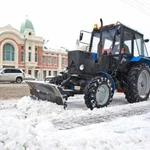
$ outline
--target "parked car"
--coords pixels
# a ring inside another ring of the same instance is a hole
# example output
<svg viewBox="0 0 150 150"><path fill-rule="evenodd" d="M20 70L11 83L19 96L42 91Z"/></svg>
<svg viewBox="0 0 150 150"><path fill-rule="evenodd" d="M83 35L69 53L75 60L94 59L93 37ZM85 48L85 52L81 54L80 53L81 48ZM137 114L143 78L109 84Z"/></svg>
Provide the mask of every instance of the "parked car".
<svg viewBox="0 0 150 150"><path fill-rule="evenodd" d="M0 82L15 82L13 83L17 82L15 83L20 83L24 80L25 76L25 75L22 69L16 68L3 68L1 69L0 70Z"/></svg>
<svg viewBox="0 0 150 150"><path fill-rule="evenodd" d="M49 83L54 76L46 76L44 80L44 82L48 82Z"/></svg>
<svg viewBox="0 0 150 150"><path fill-rule="evenodd" d="M37 79L33 76L29 74L25 74L25 80L35 80Z"/></svg>

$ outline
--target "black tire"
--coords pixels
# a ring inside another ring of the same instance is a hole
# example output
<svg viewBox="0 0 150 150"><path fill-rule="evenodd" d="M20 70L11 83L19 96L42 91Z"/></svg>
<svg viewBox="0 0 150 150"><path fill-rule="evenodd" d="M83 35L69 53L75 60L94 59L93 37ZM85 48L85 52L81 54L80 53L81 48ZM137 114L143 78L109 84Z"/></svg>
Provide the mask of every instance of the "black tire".
<svg viewBox="0 0 150 150"><path fill-rule="evenodd" d="M108 105L111 99L112 95L112 89L111 91L112 84L109 78L105 77L97 77L93 79L92 79L90 83L86 86L84 100L85 98L85 103L87 107L91 109L104 107Z"/></svg>
<svg viewBox="0 0 150 150"><path fill-rule="evenodd" d="M127 81L127 88L126 86L125 91L124 93L128 102L131 103L142 101L144 101L148 99L149 98L150 90L150 71L148 67L144 64L140 64L136 65L132 66L132 67L128 74Z"/></svg>
<svg viewBox="0 0 150 150"><path fill-rule="evenodd" d="M17 77L16 79L16 83L21 83L22 82L22 78L21 77Z"/></svg>

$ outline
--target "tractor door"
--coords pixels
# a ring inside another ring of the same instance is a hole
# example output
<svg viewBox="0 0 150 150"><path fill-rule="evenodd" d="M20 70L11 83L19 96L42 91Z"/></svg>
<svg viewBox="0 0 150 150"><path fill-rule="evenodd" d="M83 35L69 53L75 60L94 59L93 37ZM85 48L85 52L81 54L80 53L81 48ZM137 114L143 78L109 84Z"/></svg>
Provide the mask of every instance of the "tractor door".
<svg viewBox="0 0 150 150"><path fill-rule="evenodd" d="M125 28L123 27L125 26L120 26L120 28L117 32L116 30L116 35L115 35L113 44L112 49L112 53L110 67L111 70L116 71L120 69L121 70L129 63L131 58L132 58L133 54L133 40L134 34L129 30Z"/></svg>

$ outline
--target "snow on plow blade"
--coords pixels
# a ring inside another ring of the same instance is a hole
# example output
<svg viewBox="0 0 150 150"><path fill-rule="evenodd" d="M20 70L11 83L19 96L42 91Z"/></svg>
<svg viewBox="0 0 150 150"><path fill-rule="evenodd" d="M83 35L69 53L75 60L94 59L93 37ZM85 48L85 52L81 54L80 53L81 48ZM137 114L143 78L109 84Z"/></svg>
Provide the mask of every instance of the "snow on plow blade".
<svg viewBox="0 0 150 150"><path fill-rule="evenodd" d="M30 92L31 96L35 97L42 100L46 100L57 104L59 105L63 105L63 99L61 94L59 90L56 85L48 83L46 83L38 81L25 81L29 87L30 88Z"/></svg>

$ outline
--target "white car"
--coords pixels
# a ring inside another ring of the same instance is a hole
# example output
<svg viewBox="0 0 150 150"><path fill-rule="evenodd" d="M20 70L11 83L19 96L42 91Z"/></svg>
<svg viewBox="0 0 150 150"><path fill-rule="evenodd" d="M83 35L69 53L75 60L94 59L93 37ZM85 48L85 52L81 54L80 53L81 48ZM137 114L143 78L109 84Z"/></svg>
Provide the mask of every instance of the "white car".
<svg viewBox="0 0 150 150"><path fill-rule="evenodd" d="M0 82L11 82L14 83L12 82L20 83L24 80L25 76L25 75L22 69L16 68L4 68L0 69Z"/></svg>
<svg viewBox="0 0 150 150"><path fill-rule="evenodd" d="M37 79L33 76L29 74L25 74L25 80L35 80Z"/></svg>
<svg viewBox="0 0 150 150"><path fill-rule="evenodd" d="M53 77L54 79L54 76L46 76L44 80L44 82L48 82L49 83L50 82Z"/></svg>

